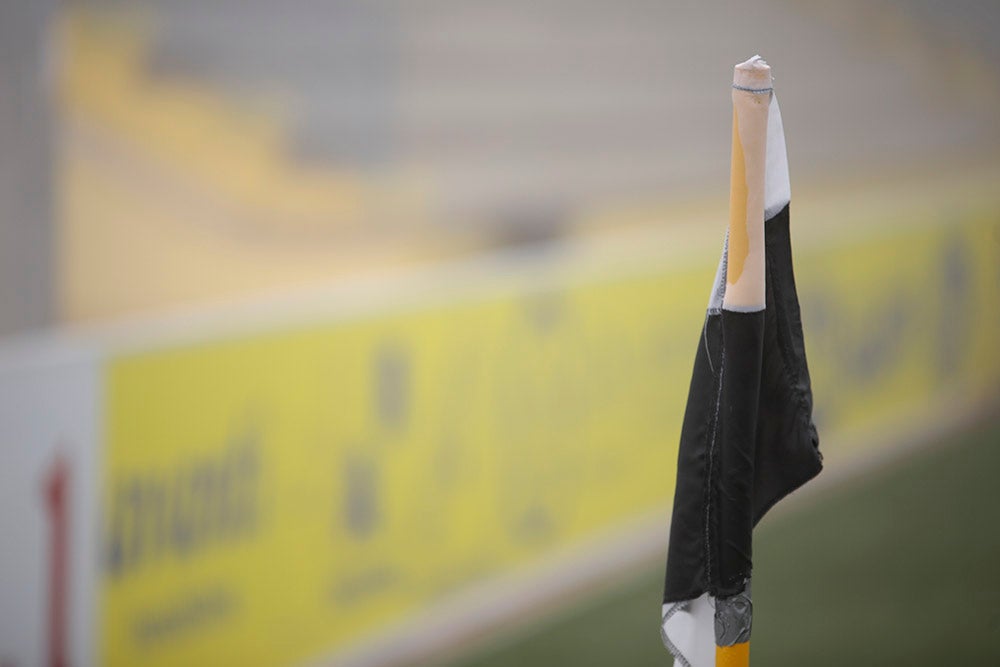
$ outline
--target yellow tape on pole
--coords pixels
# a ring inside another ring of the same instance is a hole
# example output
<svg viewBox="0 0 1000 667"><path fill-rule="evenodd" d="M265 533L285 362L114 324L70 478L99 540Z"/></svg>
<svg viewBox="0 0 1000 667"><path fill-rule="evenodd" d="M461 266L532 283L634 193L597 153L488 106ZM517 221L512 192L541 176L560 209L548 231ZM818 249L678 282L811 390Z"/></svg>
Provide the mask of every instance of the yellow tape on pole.
<svg viewBox="0 0 1000 667"><path fill-rule="evenodd" d="M715 667L749 667L750 663L749 656L749 652L750 642L745 642L729 646L716 646L716 654Z"/></svg>

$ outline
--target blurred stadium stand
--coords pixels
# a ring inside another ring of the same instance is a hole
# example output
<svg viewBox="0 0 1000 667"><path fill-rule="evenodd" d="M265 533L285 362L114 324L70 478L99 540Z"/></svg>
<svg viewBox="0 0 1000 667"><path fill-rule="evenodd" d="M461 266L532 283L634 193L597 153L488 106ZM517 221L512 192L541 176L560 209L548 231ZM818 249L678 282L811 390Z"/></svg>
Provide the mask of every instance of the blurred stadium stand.
<svg viewBox="0 0 1000 667"><path fill-rule="evenodd" d="M728 172L728 92L722 86L735 55L759 49L778 64L780 99L789 111L794 183L839 182L995 158L1000 138L994 112L1000 102L1000 58L989 37L998 13L982 2L920 3L905 11L891 3L761 3L751 11L737 3L710 3L691 10L656 2L312 2L162 0L153 3L88 0L62 5L59 37L61 84L59 252L61 317L73 321L285 288L414 261L427 261L501 245L558 238L575 232L675 220L677 204L715 200Z"/></svg>

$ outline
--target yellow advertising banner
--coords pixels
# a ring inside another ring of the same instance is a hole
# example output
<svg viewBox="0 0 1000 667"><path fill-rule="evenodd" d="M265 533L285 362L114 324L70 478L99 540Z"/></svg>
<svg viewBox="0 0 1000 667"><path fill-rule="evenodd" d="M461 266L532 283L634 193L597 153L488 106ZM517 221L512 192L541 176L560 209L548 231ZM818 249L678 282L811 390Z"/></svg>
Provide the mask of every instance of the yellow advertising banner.
<svg viewBox="0 0 1000 667"><path fill-rule="evenodd" d="M677 441L698 337L715 265L690 268L654 265L615 277L547 280L529 289L494 290L476 298L376 315L175 345L113 357L106 371L100 659L110 665L287 664L328 653L438 602L455 590L534 562L545 554L593 538L635 516L666 506L672 500ZM820 433L861 432L930 406L943 389L982 394L1000 378L1000 247L992 208L943 223L899 227L891 234L805 248L795 255Z"/></svg>

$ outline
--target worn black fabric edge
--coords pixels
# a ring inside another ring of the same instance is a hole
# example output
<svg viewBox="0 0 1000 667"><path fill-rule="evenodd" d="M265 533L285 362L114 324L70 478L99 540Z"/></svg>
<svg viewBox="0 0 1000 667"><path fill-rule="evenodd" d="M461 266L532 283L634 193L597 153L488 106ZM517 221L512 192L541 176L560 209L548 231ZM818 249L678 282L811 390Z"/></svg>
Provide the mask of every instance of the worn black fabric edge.
<svg viewBox="0 0 1000 667"><path fill-rule="evenodd" d="M697 344L677 456L676 477L664 586L664 602L678 602L695 598L703 593L706 579L705 538L706 522L703 511L707 499L708 453L709 440L715 429L715 406L718 396L721 373L721 313L708 313L705 318Z"/></svg>

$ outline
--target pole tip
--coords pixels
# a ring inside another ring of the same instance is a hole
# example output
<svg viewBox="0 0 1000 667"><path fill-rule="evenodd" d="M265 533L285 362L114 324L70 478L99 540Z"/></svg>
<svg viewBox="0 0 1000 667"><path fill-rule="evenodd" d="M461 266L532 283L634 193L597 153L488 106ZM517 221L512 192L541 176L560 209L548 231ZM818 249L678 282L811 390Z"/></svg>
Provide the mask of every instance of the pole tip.
<svg viewBox="0 0 1000 667"><path fill-rule="evenodd" d="M733 84L735 88L757 91L771 90L772 86L771 69L765 60L758 55L755 55L749 59L735 66Z"/></svg>

